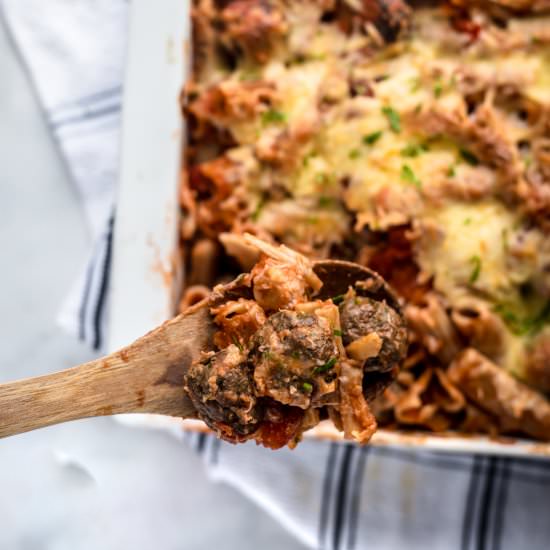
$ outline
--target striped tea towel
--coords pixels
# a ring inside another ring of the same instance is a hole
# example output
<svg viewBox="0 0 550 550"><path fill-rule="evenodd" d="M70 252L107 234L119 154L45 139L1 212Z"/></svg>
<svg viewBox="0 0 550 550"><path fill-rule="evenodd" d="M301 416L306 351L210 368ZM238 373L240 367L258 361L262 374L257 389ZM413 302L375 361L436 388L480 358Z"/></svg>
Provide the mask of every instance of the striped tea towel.
<svg viewBox="0 0 550 550"><path fill-rule="evenodd" d="M545 549L550 548L550 461L431 453L394 448L374 448L306 440L295 450L268 451L251 443L233 447L204 434L184 434L184 438L201 454L212 478L231 484L268 511L308 547L328 549L424 549L502 550ZM87 269L68 299L61 318L64 325L97 348L102 346L111 250L113 192L117 174L120 101L128 10L127 1L115 0L0 0L3 19L28 69L52 132L82 197L86 215L96 243Z"/></svg>

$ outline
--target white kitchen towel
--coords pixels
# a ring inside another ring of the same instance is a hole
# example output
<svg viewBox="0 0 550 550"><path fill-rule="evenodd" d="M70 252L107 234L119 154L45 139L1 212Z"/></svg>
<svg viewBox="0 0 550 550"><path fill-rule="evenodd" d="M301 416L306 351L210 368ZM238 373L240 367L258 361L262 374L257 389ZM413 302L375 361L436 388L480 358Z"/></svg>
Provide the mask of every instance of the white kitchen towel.
<svg viewBox="0 0 550 550"><path fill-rule="evenodd" d="M2 18L32 81L49 127L80 195L94 246L90 261L70 291L60 313L59 320L65 329L90 343L96 349L100 349L104 341L102 329L106 318L105 310L109 268L113 201L118 171L122 81L124 68L129 7L128 2L121 0L0 0Z"/></svg>
<svg viewBox="0 0 550 550"><path fill-rule="evenodd" d="M550 542L550 465L549 461L430 453L396 448L375 448L305 440L296 450L269 451L250 443L234 447L205 434L184 434L184 438L201 454L213 479L231 484L268 511L309 548L340 549L367 548L389 550L436 548L440 549L487 550L548 549ZM3 19L29 73L54 137L79 190L95 244L87 269L71 294L61 316L65 325L97 348L102 346L111 251L113 197L117 176L121 94L128 13L127 1L117 0L0 0Z"/></svg>

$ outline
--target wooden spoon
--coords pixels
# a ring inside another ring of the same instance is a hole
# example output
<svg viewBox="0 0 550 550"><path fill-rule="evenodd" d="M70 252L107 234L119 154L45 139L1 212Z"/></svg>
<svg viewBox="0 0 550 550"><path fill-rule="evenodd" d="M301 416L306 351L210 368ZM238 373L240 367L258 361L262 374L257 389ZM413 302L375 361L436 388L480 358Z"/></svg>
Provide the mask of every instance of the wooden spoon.
<svg viewBox="0 0 550 550"><path fill-rule="evenodd" d="M155 413L184 418L196 418L194 407L183 389L184 373L201 352L212 349L212 337L216 329L208 308L230 299L235 299L242 294L242 276L228 284L216 287L210 296L137 340L130 345L105 357L62 371L47 375L0 384L0 438L59 423L83 418L124 413ZM367 281L367 293L375 299L383 300L399 311L399 303L393 292L379 275L354 263L339 261L319 261L314 264L314 270L324 283L319 297L323 299L345 293L349 287L359 281Z"/></svg>

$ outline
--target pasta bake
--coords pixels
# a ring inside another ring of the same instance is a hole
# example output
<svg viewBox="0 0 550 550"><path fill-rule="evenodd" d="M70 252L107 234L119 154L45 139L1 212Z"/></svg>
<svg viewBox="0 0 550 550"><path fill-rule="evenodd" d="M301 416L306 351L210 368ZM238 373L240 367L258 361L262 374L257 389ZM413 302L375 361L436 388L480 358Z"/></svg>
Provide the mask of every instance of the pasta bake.
<svg viewBox="0 0 550 550"><path fill-rule="evenodd" d="M355 261L380 273L399 293L409 325L409 350L396 381L371 404L379 424L387 428L517 435L550 441L550 125L550 2L546 0L453 0L447 3L383 0L195 0L193 10L193 78L182 95L182 106L189 125L189 142L181 198L183 212L181 234L186 254L186 280L181 309L204 296L212 286L252 267L259 257L241 237L247 231L273 244L282 243L312 259L334 258Z"/></svg>

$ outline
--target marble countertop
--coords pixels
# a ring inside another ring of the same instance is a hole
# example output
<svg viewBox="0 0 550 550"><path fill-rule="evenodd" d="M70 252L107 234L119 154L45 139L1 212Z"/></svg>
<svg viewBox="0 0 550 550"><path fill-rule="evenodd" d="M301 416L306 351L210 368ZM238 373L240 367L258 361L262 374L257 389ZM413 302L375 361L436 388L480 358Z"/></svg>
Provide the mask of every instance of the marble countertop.
<svg viewBox="0 0 550 550"><path fill-rule="evenodd" d="M278 524L231 488L209 482L198 458L184 445L163 432L125 427L107 418L76 421L0 441L0 548L10 550L108 550L234 549L302 549ZM1 276L2 345L0 349L0 382L59 370L89 359L92 352L56 327L55 318L64 296L86 258L88 238L77 196L45 124L29 82L0 24L0 189L0 243L3 253Z"/></svg>

